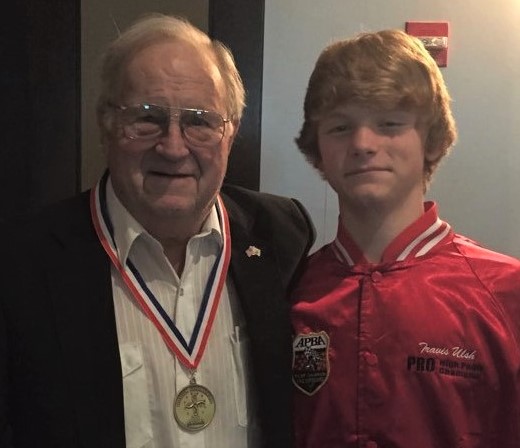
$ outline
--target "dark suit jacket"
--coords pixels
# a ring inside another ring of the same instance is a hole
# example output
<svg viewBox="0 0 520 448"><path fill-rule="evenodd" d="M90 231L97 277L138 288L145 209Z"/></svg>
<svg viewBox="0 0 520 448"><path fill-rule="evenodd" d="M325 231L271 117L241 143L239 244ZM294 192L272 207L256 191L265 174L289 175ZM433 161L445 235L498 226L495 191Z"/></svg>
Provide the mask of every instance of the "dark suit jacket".
<svg viewBox="0 0 520 448"><path fill-rule="evenodd" d="M122 378L112 297L109 259L102 248L91 224L88 195L84 194L47 209L37 217L4 228L0 270L1 289L0 296L0 447L31 448L125 448ZM222 194L230 219L232 242L231 274L246 318L252 345L252 355L265 448L289 448L292 442L291 332L288 313L287 291L314 239L314 230L304 209L295 201L226 186ZM246 257L245 250L251 245L262 249L261 257Z"/></svg>

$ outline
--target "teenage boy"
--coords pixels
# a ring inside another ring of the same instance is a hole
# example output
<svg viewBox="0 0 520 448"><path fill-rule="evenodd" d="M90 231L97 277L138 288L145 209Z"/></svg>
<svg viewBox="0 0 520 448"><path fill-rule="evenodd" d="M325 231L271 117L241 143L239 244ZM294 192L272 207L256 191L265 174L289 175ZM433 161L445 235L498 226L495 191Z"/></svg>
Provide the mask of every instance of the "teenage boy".
<svg viewBox="0 0 520 448"><path fill-rule="evenodd" d="M336 239L310 257L303 277L293 294L293 380L297 389L295 400L297 447L329 448L346 447L452 448L457 447L517 447L520 439L520 261L488 250L453 231L449 224L439 218L436 203L423 200L433 173L456 139L456 130L450 107L450 97L437 65L419 40L397 30L384 30L333 43L322 52L310 79L304 105L305 121L296 142L303 154L337 193L340 214Z"/></svg>

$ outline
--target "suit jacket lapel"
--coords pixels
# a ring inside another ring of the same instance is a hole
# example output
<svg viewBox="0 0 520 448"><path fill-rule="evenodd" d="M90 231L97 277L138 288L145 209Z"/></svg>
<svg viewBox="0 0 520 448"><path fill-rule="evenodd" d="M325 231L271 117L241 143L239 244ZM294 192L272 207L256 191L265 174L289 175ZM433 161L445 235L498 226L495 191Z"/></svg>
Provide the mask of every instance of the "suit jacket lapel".
<svg viewBox="0 0 520 448"><path fill-rule="evenodd" d="M54 301L57 329L63 348L63 355L69 367L68 377L76 405L75 410L80 438L85 446L97 446L124 447L124 414L121 372L111 286L110 266L109 261L91 225L88 210L88 202L84 201L82 213L75 222L67 222L57 229L55 235L61 244L61 250L55 258L55 265L48 267L51 295ZM118 428L111 432L109 428Z"/></svg>
<svg viewBox="0 0 520 448"><path fill-rule="evenodd" d="M247 330L251 340L252 372L256 386L262 430L266 443L270 446L290 446L292 397L291 372L291 331L289 317L289 304L285 297L286 293L279 270L279 257L268 235L267 229L260 229L254 223L254 217L245 215L235 203L223 196L230 220L232 247L232 255L230 270L246 320ZM260 256L247 256L246 251L251 245L261 250ZM260 233L265 238L259 238Z"/></svg>
<svg viewBox="0 0 520 448"><path fill-rule="evenodd" d="M255 235L251 217L245 216L235 204L225 200L230 220L232 245L231 272L234 283L239 294L244 313L248 319L247 323L250 332L255 334L255 337L268 340L270 332L266 331L269 323L276 325L280 318L284 320L283 325L287 325L285 317L280 315L280 299L283 299L284 292L279 274L276 250L270 240L260 238L257 231ZM247 250L251 247L261 250L259 255L247 254Z"/></svg>

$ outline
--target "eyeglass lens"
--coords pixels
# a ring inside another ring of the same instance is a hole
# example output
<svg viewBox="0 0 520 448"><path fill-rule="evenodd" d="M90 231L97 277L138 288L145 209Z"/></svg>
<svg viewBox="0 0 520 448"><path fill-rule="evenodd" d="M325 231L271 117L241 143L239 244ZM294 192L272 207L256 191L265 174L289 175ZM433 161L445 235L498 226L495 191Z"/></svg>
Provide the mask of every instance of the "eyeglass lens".
<svg viewBox="0 0 520 448"><path fill-rule="evenodd" d="M178 120L180 128L184 137L189 143L201 145L209 145L218 144L223 137L225 124L223 118L216 112L194 109L171 108L148 104L139 105L126 107L122 109L123 117L123 126L125 134L128 138L135 139L149 139L167 135L171 120Z"/></svg>

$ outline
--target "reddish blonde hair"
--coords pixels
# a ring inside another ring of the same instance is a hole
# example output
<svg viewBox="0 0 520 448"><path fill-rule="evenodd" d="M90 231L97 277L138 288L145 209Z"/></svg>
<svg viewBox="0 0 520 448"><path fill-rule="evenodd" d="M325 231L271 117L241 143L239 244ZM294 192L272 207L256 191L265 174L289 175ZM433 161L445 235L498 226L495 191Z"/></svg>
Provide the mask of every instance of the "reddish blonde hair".
<svg viewBox="0 0 520 448"><path fill-rule="evenodd" d="M436 156L425 158L424 179L427 187L437 166L455 142L457 134L455 122L450 107L451 99L438 66L420 40L399 30L385 30L377 32L360 34L354 38L335 42L324 49L318 59L309 81L304 103L304 122L299 135L295 140L298 147L312 165L317 167L320 161L317 134L318 121L326 113L339 105L352 102L382 109L403 108L416 111L426 132L425 151Z"/></svg>

